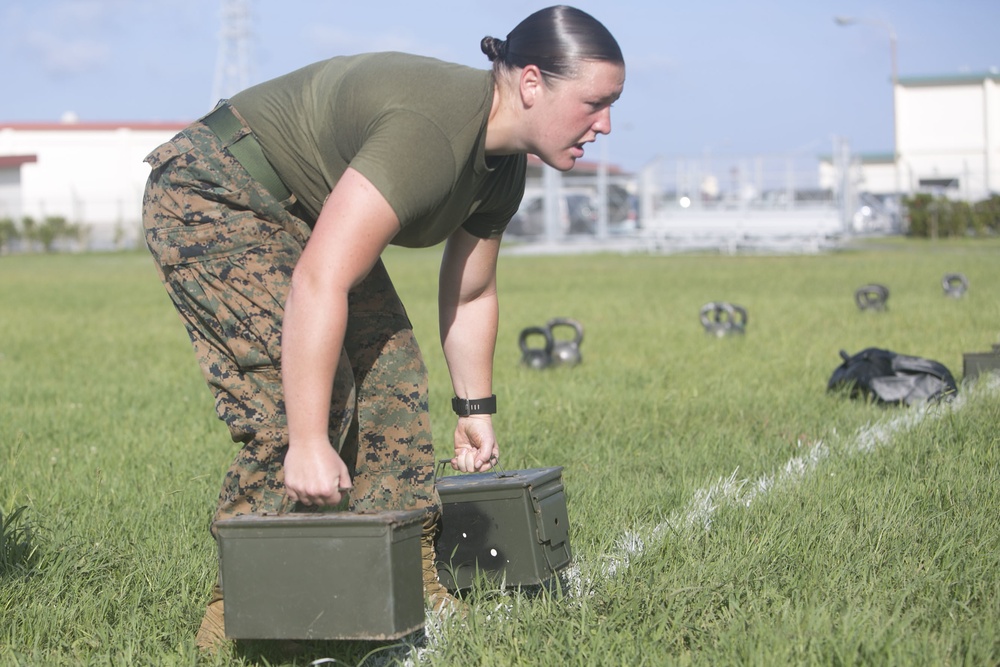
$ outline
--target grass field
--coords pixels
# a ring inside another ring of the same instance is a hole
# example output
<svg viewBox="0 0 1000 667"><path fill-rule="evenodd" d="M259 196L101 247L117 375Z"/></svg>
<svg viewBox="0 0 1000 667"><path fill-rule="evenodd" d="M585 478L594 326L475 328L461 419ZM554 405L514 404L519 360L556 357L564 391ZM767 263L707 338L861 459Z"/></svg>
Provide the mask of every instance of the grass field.
<svg viewBox="0 0 1000 667"><path fill-rule="evenodd" d="M984 378L962 384L958 401L933 408L880 408L826 393L826 382L839 361L838 351L877 346L941 361L961 380L963 355L1000 341L1000 244L996 240L931 243L897 239L824 256L505 256L500 260L501 320L494 384L500 408L495 420L506 470L564 465L574 561L559 592L474 591L468 620L433 627L417 646L357 642L308 644L298 653L256 643L201 662L222 665L360 664L497 665L1000 665L1000 449L1000 387ZM221 478L236 449L214 412L182 327L144 254L0 256L0 665L199 665L193 639L215 572L215 551L207 530ZM437 251L389 251L386 259L421 341L431 376L431 410L438 455L450 453L452 392L437 341L435 302ZM581 366L538 372L519 365L518 332L556 316L575 317L585 326ZM744 305L750 317L745 336L716 339L702 331L698 310L710 300ZM890 288L887 313L860 312L853 303L854 288L873 281ZM940 279L952 271L966 274L971 288L962 299L944 298Z"/></svg>

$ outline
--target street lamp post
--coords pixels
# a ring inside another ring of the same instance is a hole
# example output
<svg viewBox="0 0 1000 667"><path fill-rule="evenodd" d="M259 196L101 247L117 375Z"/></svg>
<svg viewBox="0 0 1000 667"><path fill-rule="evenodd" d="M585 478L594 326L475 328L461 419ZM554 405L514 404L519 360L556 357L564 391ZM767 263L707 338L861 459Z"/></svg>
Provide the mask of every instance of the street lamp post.
<svg viewBox="0 0 1000 667"><path fill-rule="evenodd" d="M837 25L844 27L859 24L869 24L878 26L887 30L889 36L891 56L891 74L893 102L893 161L895 181L895 193L898 198L901 194L901 182L899 162L897 102L898 73L897 64L897 38L893 27L887 22L874 19L863 19L845 16L838 16L834 18Z"/></svg>

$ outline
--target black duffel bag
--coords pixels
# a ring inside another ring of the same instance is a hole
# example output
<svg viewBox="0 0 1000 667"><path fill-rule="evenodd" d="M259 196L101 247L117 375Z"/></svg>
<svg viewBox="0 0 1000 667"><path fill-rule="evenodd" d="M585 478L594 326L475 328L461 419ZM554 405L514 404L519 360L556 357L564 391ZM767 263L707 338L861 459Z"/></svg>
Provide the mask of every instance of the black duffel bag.
<svg viewBox="0 0 1000 667"><path fill-rule="evenodd" d="M887 350L873 347L863 350L852 356L841 350L840 355L844 361L834 371L828 383L828 391L846 391L851 398L862 398L880 403L912 405L919 402L949 399L957 393L957 385L951 372L939 362L919 357L900 354Z"/></svg>

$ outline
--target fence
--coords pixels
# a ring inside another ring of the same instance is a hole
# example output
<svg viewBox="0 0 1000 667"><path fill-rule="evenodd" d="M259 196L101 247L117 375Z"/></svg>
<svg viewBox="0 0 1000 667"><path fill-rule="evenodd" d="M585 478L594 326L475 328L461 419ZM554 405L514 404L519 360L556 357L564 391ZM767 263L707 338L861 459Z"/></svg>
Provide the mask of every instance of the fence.
<svg viewBox="0 0 1000 667"><path fill-rule="evenodd" d="M71 196L49 196L43 199L27 199L19 201L17 207L0 205L0 220L9 218L15 225L21 238L14 238L6 243L6 250L13 252L35 251L40 243L24 230L24 218L30 218L36 226L44 225L49 218L62 218L69 224L64 233L54 242L53 249L64 251L96 251L137 248L142 245L141 212L142 193L138 191L133 198L105 197L82 194Z"/></svg>
<svg viewBox="0 0 1000 667"><path fill-rule="evenodd" d="M716 248L731 252L763 246L815 249L842 235L899 231L899 210L894 199L859 193L860 167L845 143L836 144L831 167L821 171L817 157L801 155L712 155L658 158L634 174L619 173L601 165L592 173L579 170L562 173L547 167L529 178L522 205L509 226L507 237L516 246L534 245L538 248L583 248L589 243L599 248L617 245L657 251L698 247ZM61 215L83 231L78 238L60 240L58 250L103 250L137 247L142 244L140 219L141 191L128 199L77 195L49 201L22 201L22 210L41 220L50 213ZM7 243L7 251L30 250L33 246L29 240Z"/></svg>
<svg viewBox="0 0 1000 667"><path fill-rule="evenodd" d="M554 246L569 244L579 247L589 238L602 242L631 240L636 249L661 250L709 247L731 252L758 247L816 250L845 235L898 232L899 210L895 198L860 193L861 173L859 161L851 154L846 143L839 143L821 185L820 162L815 156L795 155L724 156L707 154L696 157L657 158L635 175L601 173L575 175L544 168L541 177L530 181L520 210L508 230L515 240Z"/></svg>

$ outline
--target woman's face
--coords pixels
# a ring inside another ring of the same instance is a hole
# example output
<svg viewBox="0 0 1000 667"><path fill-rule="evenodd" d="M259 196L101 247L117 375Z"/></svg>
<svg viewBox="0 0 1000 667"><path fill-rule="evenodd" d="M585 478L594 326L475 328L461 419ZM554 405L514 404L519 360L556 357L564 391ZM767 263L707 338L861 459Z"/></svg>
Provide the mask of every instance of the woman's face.
<svg viewBox="0 0 1000 667"><path fill-rule="evenodd" d="M625 79L624 65L602 61L582 61L576 77L569 79L552 79L538 87L536 94L533 152L547 164L558 170L567 171L584 155L584 145L594 141L599 134L607 134L611 131L610 108L622 93Z"/></svg>

